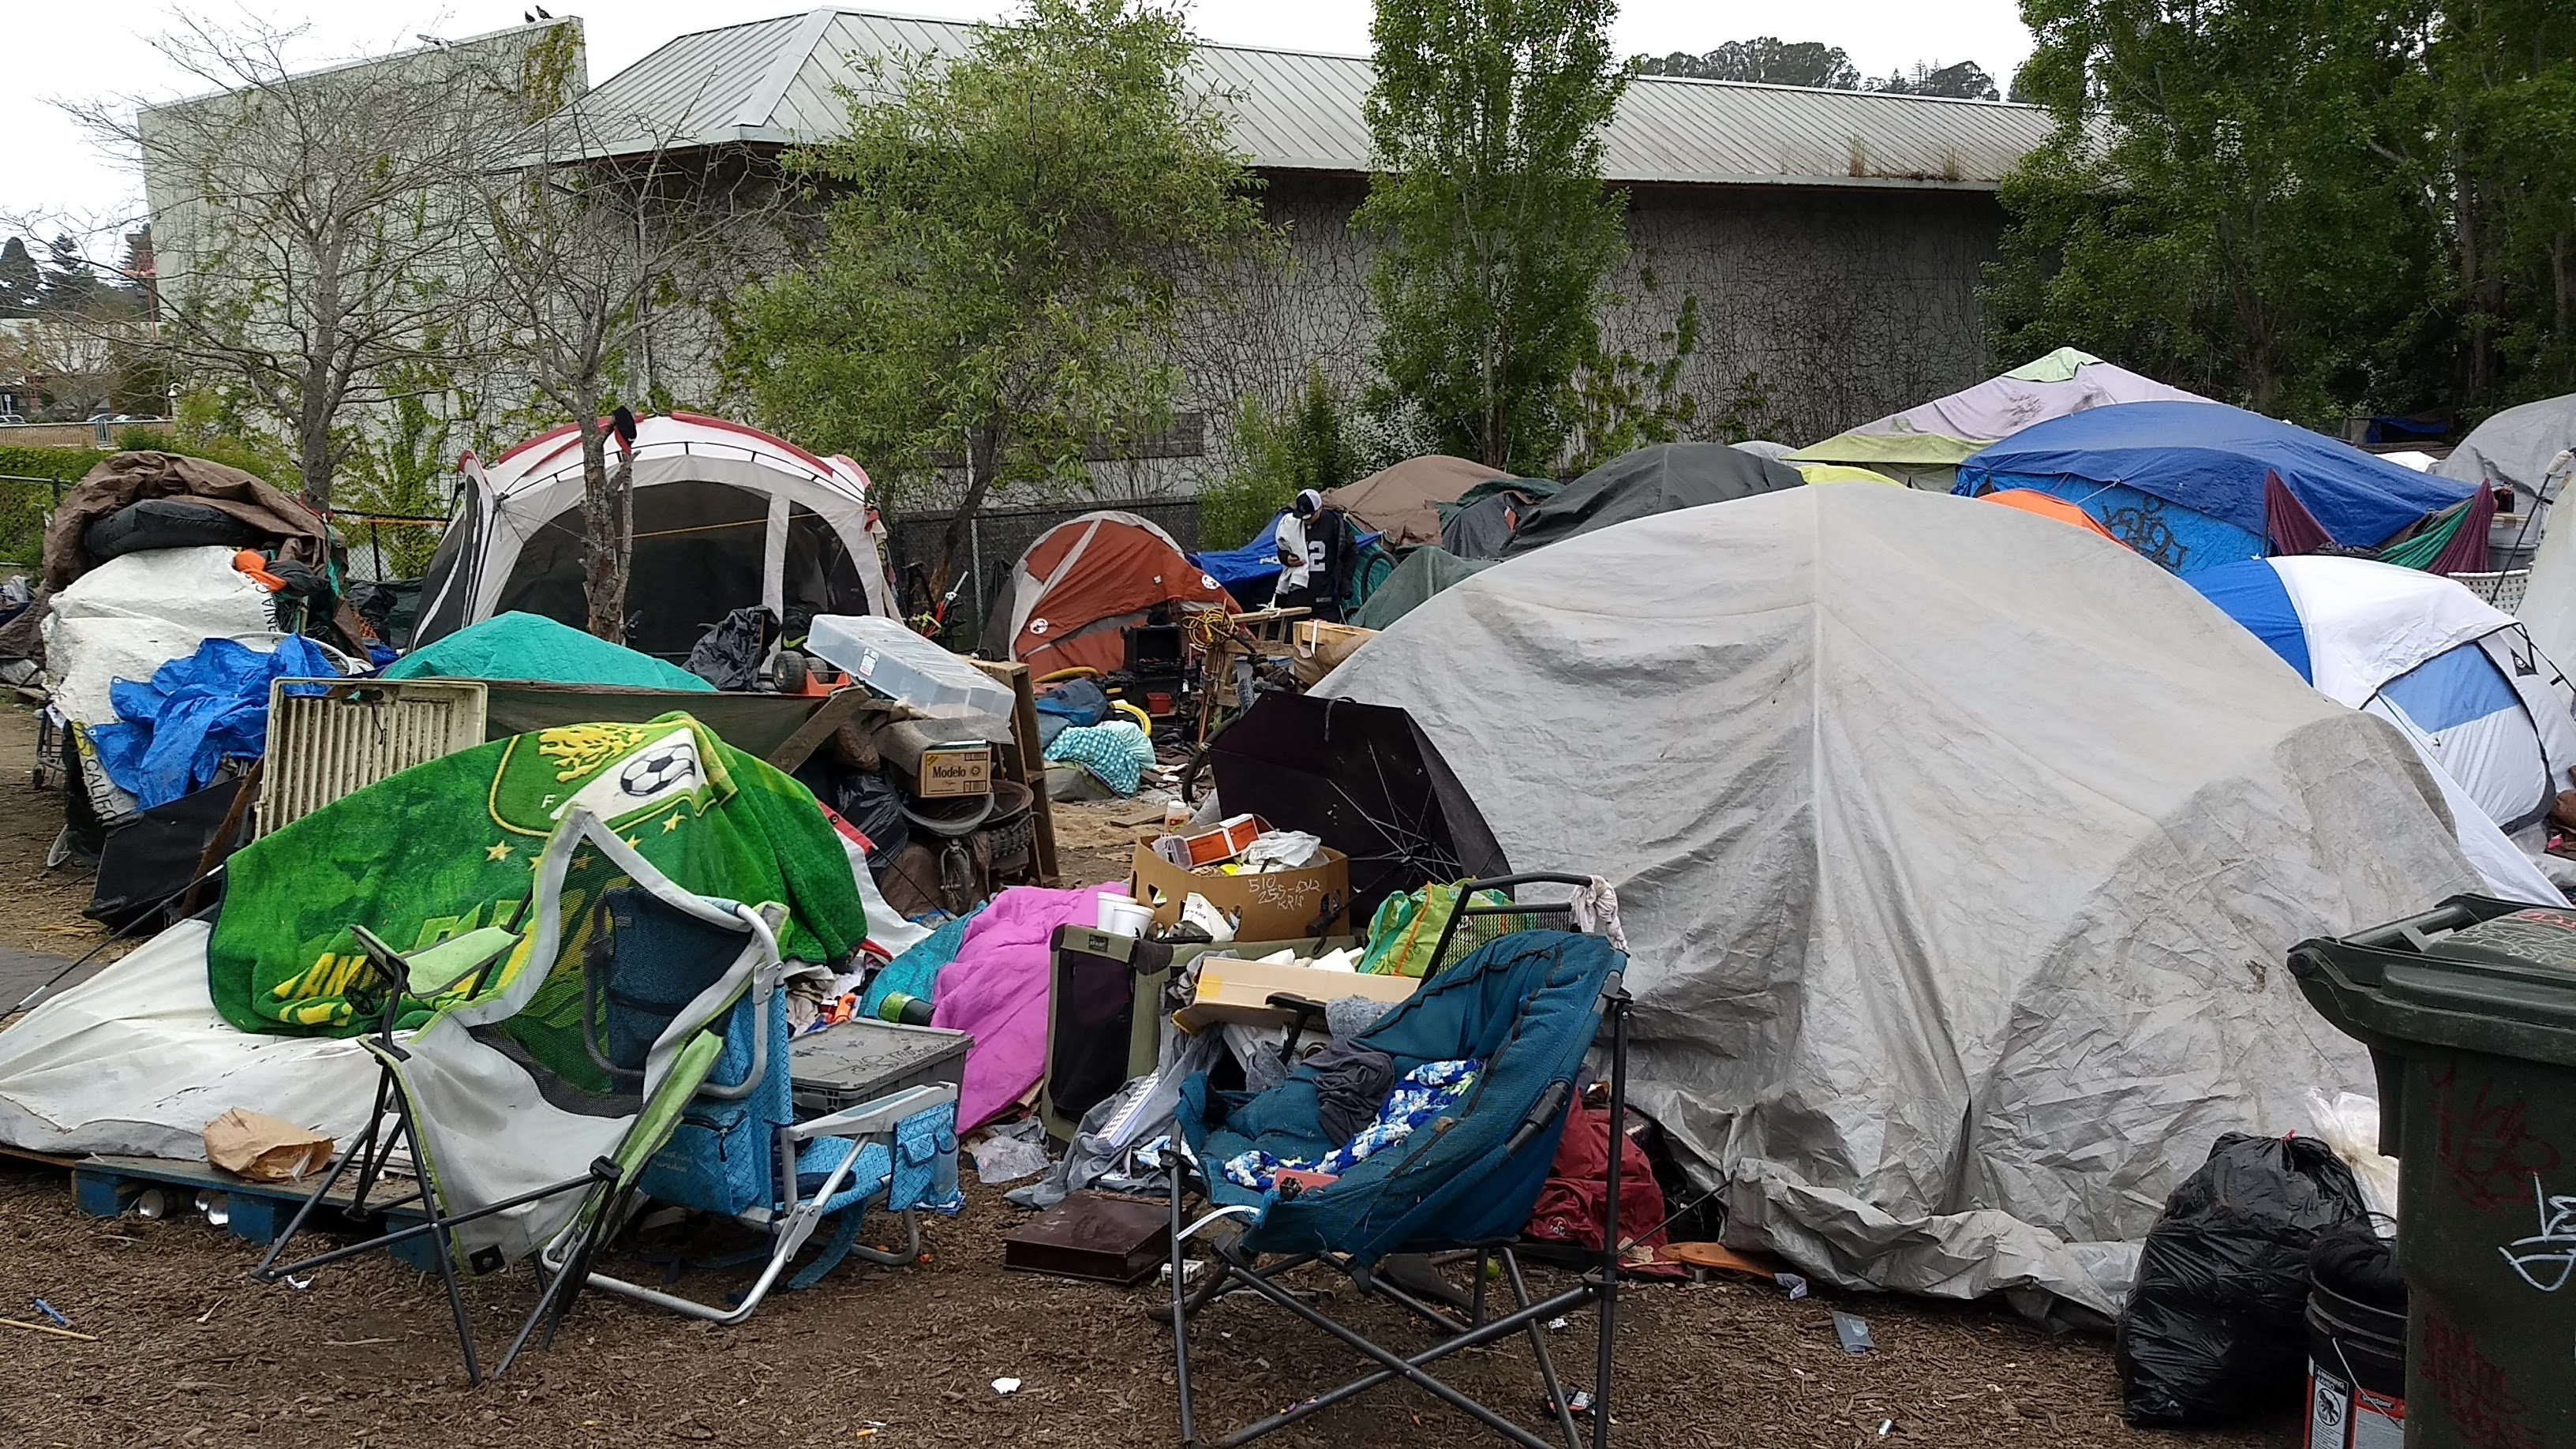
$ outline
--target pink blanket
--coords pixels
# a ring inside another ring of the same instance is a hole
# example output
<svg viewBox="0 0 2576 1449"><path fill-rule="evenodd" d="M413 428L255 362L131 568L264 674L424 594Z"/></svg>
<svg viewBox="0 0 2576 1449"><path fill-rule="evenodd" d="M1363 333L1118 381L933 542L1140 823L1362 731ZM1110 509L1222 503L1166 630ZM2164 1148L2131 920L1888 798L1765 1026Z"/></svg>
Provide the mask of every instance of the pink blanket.
<svg viewBox="0 0 2576 1449"><path fill-rule="evenodd" d="M1049 943L1055 927L1068 923L1093 924L1103 886L1066 892L1021 886L1004 891L969 926L957 957L939 973L935 994L934 1026L970 1032L974 1037L965 1060L957 1119L961 1133L991 1120L1036 1084L1044 1071L1050 990Z"/></svg>

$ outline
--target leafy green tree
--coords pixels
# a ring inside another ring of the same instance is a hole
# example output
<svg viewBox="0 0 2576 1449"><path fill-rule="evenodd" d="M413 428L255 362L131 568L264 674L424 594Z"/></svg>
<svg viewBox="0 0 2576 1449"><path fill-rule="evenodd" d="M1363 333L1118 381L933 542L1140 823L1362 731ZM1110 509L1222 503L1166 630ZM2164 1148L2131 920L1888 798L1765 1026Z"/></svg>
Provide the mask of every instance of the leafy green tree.
<svg viewBox="0 0 2576 1449"><path fill-rule="evenodd" d="M1380 311L1381 408L1414 413L1439 448L1524 475L1552 470L1567 442L1566 389L1597 343L1596 312L1606 275L1623 254L1624 194L1604 190L1601 135L1625 88L1628 73L1609 50L1610 0L1381 0L1373 27L1376 81L1364 108L1379 168L1354 222L1382 240L1370 283Z"/></svg>
<svg viewBox="0 0 2576 1449"><path fill-rule="evenodd" d="M1324 490L1350 483L1383 465L1346 415L1343 402L1317 368L1312 370L1287 409L1273 410L1254 397L1245 399L1238 409L1234 432L1237 462L1199 494L1201 539L1212 548L1233 548L1249 541L1304 489Z"/></svg>
<svg viewBox="0 0 2576 1449"><path fill-rule="evenodd" d="M1999 98L1999 92L1992 78L1974 61L1964 61L1945 66L1918 62L1910 72L1899 71L1882 80L1869 81L1864 88L1882 92L1992 101Z"/></svg>
<svg viewBox="0 0 2576 1449"><path fill-rule="evenodd" d="M22 237L11 236L5 243L0 243L0 316L15 317L30 315L37 305L42 285L42 273Z"/></svg>
<svg viewBox="0 0 2576 1449"><path fill-rule="evenodd" d="M936 491L941 467L963 461L966 485L955 495L937 582L942 589L976 510L998 488L1083 485L1085 451L1102 440L1153 429L1168 417L1182 382L1161 341L1178 323L1189 279L1278 244L1259 216L1257 184L1227 145L1219 98L1191 78L1193 51L1181 12L1156 0L1034 0L1010 23L979 28L971 51L948 58L913 55L870 66L840 138L792 154L789 165L829 200L824 239L811 260L735 298L726 370L765 421L810 446L860 457L897 502Z"/></svg>
<svg viewBox="0 0 2576 1449"><path fill-rule="evenodd" d="M68 235L59 235L49 243L47 261L42 265L36 307L38 313L61 314L86 314L96 309L103 287L76 239Z"/></svg>
<svg viewBox="0 0 2576 1449"><path fill-rule="evenodd" d="M2457 330L2453 381L2459 393L2480 401L2506 403L2576 390L2576 12L2562 0L2475 0L2443 8L2425 56L2441 139L2438 168L2454 182L2447 266Z"/></svg>
<svg viewBox="0 0 2576 1449"><path fill-rule="evenodd" d="M1639 74L1851 90L1860 89L1862 77L1843 48L1813 41L1791 42L1768 36L1726 43L1699 55L1678 51L1662 57L1637 56L1635 63Z"/></svg>
<svg viewBox="0 0 2576 1449"><path fill-rule="evenodd" d="M2005 180L2001 260L1988 271L1987 307L1997 354L2017 358L2072 344L2200 392L2320 423L2362 398L2399 402L2409 386L2395 359L2438 283L2432 195L2439 178L2421 153L2430 122L2411 60L2413 12L2385 0L2220 0L2179 8L2154 0L2022 0L2039 45L2016 83L2055 115L2055 133Z"/></svg>

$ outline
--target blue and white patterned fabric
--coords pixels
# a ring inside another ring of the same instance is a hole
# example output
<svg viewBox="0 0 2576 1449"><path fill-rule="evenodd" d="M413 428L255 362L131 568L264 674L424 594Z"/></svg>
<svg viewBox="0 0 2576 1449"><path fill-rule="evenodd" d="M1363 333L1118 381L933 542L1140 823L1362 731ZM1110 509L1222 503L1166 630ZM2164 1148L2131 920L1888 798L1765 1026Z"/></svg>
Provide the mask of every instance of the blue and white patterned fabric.
<svg viewBox="0 0 2576 1449"><path fill-rule="evenodd" d="M1070 763L1082 766L1121 796L1132 796L1139 790L1143 771L1155 764L1154 748L1142 729L1129 719L1115 719L1096 726L1066 728L1045 748L1044 757L1050 763Z"/></svg>
<svg viewBox="0 0 2576 1449"><path fill-rule="evenodd" d="M1484 1065L1477 1059L1431 1061L1410 1071L1394 1085L1373 1121L1345 1144L1314 1161L1276 1158L1261 1150L1248 1151L1226 1161L1222 1170L1229 1181L1256 1191L1269 1191L1281 1170L1310 1171L1338 1177L1374 1153L1404 1141L1418 1129L1430 1125L1444 1115L1452 1115L1474 1087Z"/></svg>

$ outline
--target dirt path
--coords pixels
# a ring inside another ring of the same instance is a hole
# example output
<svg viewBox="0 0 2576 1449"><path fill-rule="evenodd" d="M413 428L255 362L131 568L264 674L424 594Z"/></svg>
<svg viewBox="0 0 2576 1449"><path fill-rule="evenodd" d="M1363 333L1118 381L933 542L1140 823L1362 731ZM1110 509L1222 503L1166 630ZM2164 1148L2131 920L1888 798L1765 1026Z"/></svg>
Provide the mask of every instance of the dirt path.
<svg viewBox="0 0 2576 1449"><path fill-rule="evenodd" d="M998 1237L1023 1216L970 1182L968 1213L930 1227L928 1263L901 1271L850 1264L812 1291L775 1297L745 1326L719 1330L602 1296L589 1297L561 1340L493 1387L466 1389L434 1281L377 1257L323 1270L306 1291L248 1282L257 1251L196 1218L94 1220L75 1211L62 1171L0 1158L0 1317L23 1317L41 1296L99 1341L85 1343L1 1328L0 1445L17 1446L603 1446L650 1449L696 1444L1053 1445L1095 1449L1176 1441L1169 1336L1149 1317L1154 1295L1002 1273ZM1867 1316L1878 1349L1856 1358L1837 1348L1826 1303L1745 1285L1639 1286L1621 1307L1615 1444L1803 1449L2173 1444L2121 1425L2109 1345L2096 1339L2049 1338L1999 1310L1870 1298L1832 1304ZM86 876L41 872L60 804L25 784L35 736L29 713L0 708L0 944L73 956L102 934L77 914L90 893ZM1237 1426L1353 1373L1350 1356L1278 1314L1230 1301L1211 1310L1195 1373L1210 1424ZM1331 1411L1278 1442L1404 1449L1494 1441L1418 1393L1382 1391ZM1462 1387L1538 1422L1540 1407L1524 1344L1462 1355L1451 1377ZM1079 815L1065 869L1079 882L1123 875L1125 835L1097 806ZM469 1286L479 1331L495 1355L532 1299L531 1279L519 1269ZM2298 1436L2286 1420L2254 1432L2194 1436L2207 1449L2287 1448ZM1589 1385L1584 1314L1558 1340L1570 1378ZM1385 1343L1414 1342L1408 1325L1363 1312ZM700 1274L682 1285L703 1295L724 1285ZM1000 1376L1023 1381L1008 1398L989 1387Z"/></svg>
<svg viewBox="0 0 2576 1449"><path fill-rule="evenodd" d="M775 1297L745 1326L717 1330L605 1297L588 1297L561 1340L481 1391L465 1389L434 1282L379 1258L322 1270L306 1292L246 1282L255 1252L195 1219L102 1222L75 1214L59 1174L0 1165L0 1305L43 1296L98 1343L12 1334L13 1389L0 1397L0 1441L16 1445L233 1444L433 1446L853 1443L873 1423L873 1445L1132 1445L1175 1441L1169 1337L1150 1317L1154 1294L1001 1273L995 1236L1018 1216L978 1187L965 1217L932 1226L929 1264L899 1271L848 1265L813 1291ZM1773 1289L1715 1285L1638 1287L1622 1302L1616 1443L1631 1446L2026 1446L2174 1444L2121 1426L2106 1345L2043 1335L1997 1312L1870 1299L1833 1304L1866 1315L1878 1348L1864 1357L1840 1352L1824 1301L1789 1302ZM1228 1301L1211 1310L1194 1367L1205 1415L1230 1427L1351 1374L1351 1358L1275 1313ZM1336 1408L1281 1442L1408 1449L1478 1442L1468 1422L1412 1392L1379 1393ZM1537 1420L1538 1402L1525 1344L1464 1355L1454 1381ZM471 1286L479 1334L494 1353L531 1300L530 1281L517 1272ZM1589 1384L1586 1314L1555 1341L1570 1379ZM2290 1445L2286 1423L2255 1433L2193 1436L2208 1449ZM1404 1323L1369 1312L1359 1319L1392 1344L1415 1341ZM1023 1381L1009 1398L989 1387L1000 1376ZM699 1274L683 1285L704 1294L718 1279Z"/></svg>
<svg viewBox="0 0 2576 1449"><path fill-rule="evenodd" d="M106 934L79 914L93 892L91 874L84 869L45 870L43 861L63 822L60 796L30 784L36 759L37 731L35 712L11 695L0 691L0 945L61 956L77 956Z"/></svg>

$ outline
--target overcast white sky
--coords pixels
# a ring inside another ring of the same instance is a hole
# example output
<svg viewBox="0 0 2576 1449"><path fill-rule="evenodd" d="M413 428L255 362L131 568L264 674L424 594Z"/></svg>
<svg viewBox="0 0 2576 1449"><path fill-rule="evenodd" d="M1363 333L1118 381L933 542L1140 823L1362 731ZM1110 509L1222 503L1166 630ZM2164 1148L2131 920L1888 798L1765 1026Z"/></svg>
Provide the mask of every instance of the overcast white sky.
<svg viewBox="0 0 2576 1449"><path fill-rule="evenodd" d="M170 0L6 0L0 27L0 219L69 214L106 218L140 213L140 183L92 145L49 101L138 94L157 99L194 90L153 51L147 38L170 28ZM1763 35L1841 45L1864 74L1881 75L1913 63L1975 60L2005 85L2032 45L2014 0L1805 0L1796 3L1738 3L1734 0L1626 0L1615 27L1625 52L1705 51L1725 41ZM417 43L419 33L455 38L518 24L527 0L256 0L249 13L283 24L310 24L304 52L315 64ZM553 14L583 16L592 80L602 80L677 34L797 11L795 0L548 0ZM1367 52L1371 0L1194 0L1195 28L1209 40L1350 53ZM867 8L954 18L993 18L1015 8L1006 0L913 0ZM192 10L217 23L244 12L223 0ZM91 251L105 261L114 249L103 239Z"/></svg>

